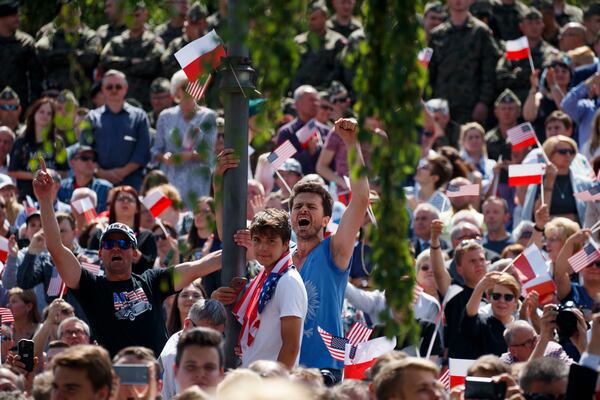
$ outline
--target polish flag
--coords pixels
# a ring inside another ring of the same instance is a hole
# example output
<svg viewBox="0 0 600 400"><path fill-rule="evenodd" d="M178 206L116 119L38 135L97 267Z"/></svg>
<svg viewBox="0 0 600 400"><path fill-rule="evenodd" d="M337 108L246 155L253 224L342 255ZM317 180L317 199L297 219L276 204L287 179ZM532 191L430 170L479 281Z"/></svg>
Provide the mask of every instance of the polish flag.
<svg viewBox="0 0 600 400"><path fill-rule="evenodd" d="M418 56L418 60L419 62L423 67L428 68L428 66L432 57L433 52L432 48L427 47L419 51Z"/></svg>
<svg viewBox="0 0 600 400"><path fill-rule="evenodd" d="M449 358L450 384L451 388L459 385L464 384L468 369L473 364L475 360L463 359Z"/></svg>
<svg viewBox="0 0 600 400"><path fill-rule="evenodd" d="M6 263L8 257L9 251L9 241L7 238L0 236L0 260L2 263Z"/></svg>
<svg viewBox="0 0 600 400"><path fill-rule="evenodd" d="M84 197L72 203L71 204L79 214L83 214L85 218L88 223L92 222L97 216L94 206L89 197Z"/></svg>
<svg viewBox="0 0 600 400"><path fill-rule="evenodd" d="M29 195L27 195L25 201L23 202L25 210L26 215L28 216L34 212L38 211L34 201L33 200Z"/></svg>
<svg viewBox="0 0 600 400"><path fill-rule="evenodd" d="M531 124L532 123L527 122L516 126L512 128L507 131L507 140L511 143L513 152L537 143L535 131Z"/></svg>
<svg viewBox="0 0 600 400"><path fill-rule="evenodd" d="M480 185L478 184L457 185L449 184L446 190L446 195L448 198L468 196L479 196L480 190Z"/></svg>
<svg viewBox="0 0 600 400"><path fill-rule="evenodd" d="M526 249L514 260L513 264L516 270L522 285L537 277L547 273L546 261L538 247L534 243Z"/></svg>
<svg viewBox="0 0 600 400"><path fill-rule="evenodd" d="M526 35L519 38L520 39L506 41L506 51L505 55L507 60L519 60L523 59L528 58L530 54L529 45Z"/></svg>
<svg viewBox="0 0 600 400"><path fill-rule="evenodd" d="M377 358L391 351L393 351L396 345L396 338L388 339L385 337L382 337L364 342L352 347L348 342L345 347L344 379L354 379L361 380L365 379L365 371L374 364Z"/></svg>
<svg viewBox="0 0 600 400"><path fill-rule="evenodd" d="M552 302L557 289L556 285L551 276L547 273L544 274L533 279L524 284L523 288L527 294L533 291L537 292L539 296L539 304L542 305L548 304Z"/></svg>
<svg viewBox="0 0 600 400"><path fill-rule="evenodd" d="M541 184L543 175L545 170L545 164L537 163L539 164L519 164L509 165L509 177L508 182L509 186L521 186L533 184Z"/></svg>
<svg viewBox="0 0 600 400"><path fill-rule="evenodd" d="M225 50L221 39L218 35L215 30L211 30L208 34L191 42L175 53L175 57L191 83L196 81L204 74L213 70L220 64L221 57L225 56Z"/></svg>
<svg viewBox="0 0 600 400"><path fill-rule="evenodd" d="M318 128L314 119L312 119L296 132L296 136L300 143L302 149L306 149L308 147L308 143L315 137L319 137L320 136Z"/></svg>
<svg viewBox="0 0 600 400"><path fill-rule="evenodd" d="M172 205L172 201L159 189L151 190L144 198L142 202L155 218L159 216L165 209Z"/></svg>

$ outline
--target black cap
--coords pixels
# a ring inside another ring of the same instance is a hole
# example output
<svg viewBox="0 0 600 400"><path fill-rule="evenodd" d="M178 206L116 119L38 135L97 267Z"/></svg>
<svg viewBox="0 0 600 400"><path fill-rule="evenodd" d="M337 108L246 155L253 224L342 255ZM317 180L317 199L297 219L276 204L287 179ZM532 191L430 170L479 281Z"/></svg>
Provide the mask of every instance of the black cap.
<svg viewBox="0 0 600 400"><path fill-rule="evenodd" d="M19 1L17 0L0 0L0 17L2 17L14 15L18 13L19 9Z"/></svg>
<svg viewBox="0 0 600 400"><path fill-rule="evenodd" d="M132 244L135 249L137 246L137 240L134 231L126 225L118 222L109 225L103 232L99 241L103 242L109 234L114 233L120 233L125 235Z"/></svg>
<svg viewBox="0 0 600 400"><path fill-rule="evenodd" d="M95 150L91 146L83 144L84 145L77 143L69 148L68 149L68 157L69 161L73 159L76 156L82 153L87 152L91 152L95 154L97 157L97 154Z"/></svg>

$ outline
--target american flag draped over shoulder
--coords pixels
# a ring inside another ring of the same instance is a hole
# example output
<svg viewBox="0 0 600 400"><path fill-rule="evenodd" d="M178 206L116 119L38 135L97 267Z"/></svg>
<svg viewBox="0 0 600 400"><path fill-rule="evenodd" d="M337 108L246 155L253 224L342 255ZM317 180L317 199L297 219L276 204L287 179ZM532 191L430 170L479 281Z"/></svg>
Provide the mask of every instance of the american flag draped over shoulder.
<svg viewBox="0 0 600 400"><path fill-rule="evenodd" d="M263 267L258 275L252 280L248 288L234 308L233 313L236 318L242 325L239 340L242 351L246 348L252 345L260 324L259 302L262 294L263 302L268 294L263 294L263 288L269 276L273 274L283 275L292 264L292 259L291 254L288 250L276 264L269 275ZM270 285L272 292L276 289Z"/></svg>

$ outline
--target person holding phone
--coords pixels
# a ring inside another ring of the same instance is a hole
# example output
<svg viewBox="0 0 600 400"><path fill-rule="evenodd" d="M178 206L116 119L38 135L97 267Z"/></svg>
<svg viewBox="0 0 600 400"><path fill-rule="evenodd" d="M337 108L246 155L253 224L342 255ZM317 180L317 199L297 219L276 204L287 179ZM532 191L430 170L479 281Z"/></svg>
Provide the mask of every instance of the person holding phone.
<svg viewBox="0 0 600 400"><path fill-rule="evenodd" d="M119 385L115 400L144 399L153 400L158 398L162 385L160 366L151 349L139 346L132 346L122 349L113 359L113 368L119 379Z"/></svg>

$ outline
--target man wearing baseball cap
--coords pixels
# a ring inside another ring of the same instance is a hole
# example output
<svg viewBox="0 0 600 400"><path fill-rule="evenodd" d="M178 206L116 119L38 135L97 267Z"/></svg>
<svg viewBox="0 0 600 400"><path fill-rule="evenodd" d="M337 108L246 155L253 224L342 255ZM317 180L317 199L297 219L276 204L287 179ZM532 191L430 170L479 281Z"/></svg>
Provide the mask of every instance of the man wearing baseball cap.
<svg viewBox="0 0 600 400"><path fill-rule="evenodd" d="M163 269L150 269L140 275L132 274L132 266L134 255L138 251L136 237L133 231L126 225L119 223L110 224L101 235L100 257L105 270L105 276L97 276L82 267L71 251L61 244L59 228L52 205L52 190L53 182L42 160L42 167L34 181L34 190L40 204L43 228L46 236L48 249L65 284L74 294L84 310L97 339L113 356L120 350L128 346L144 346L150 348L158 355L166 342L168 337L162 313L162 303L169 296L180 290L198 278L220 269L221 252L215 252L199 260Z"/></svg>

